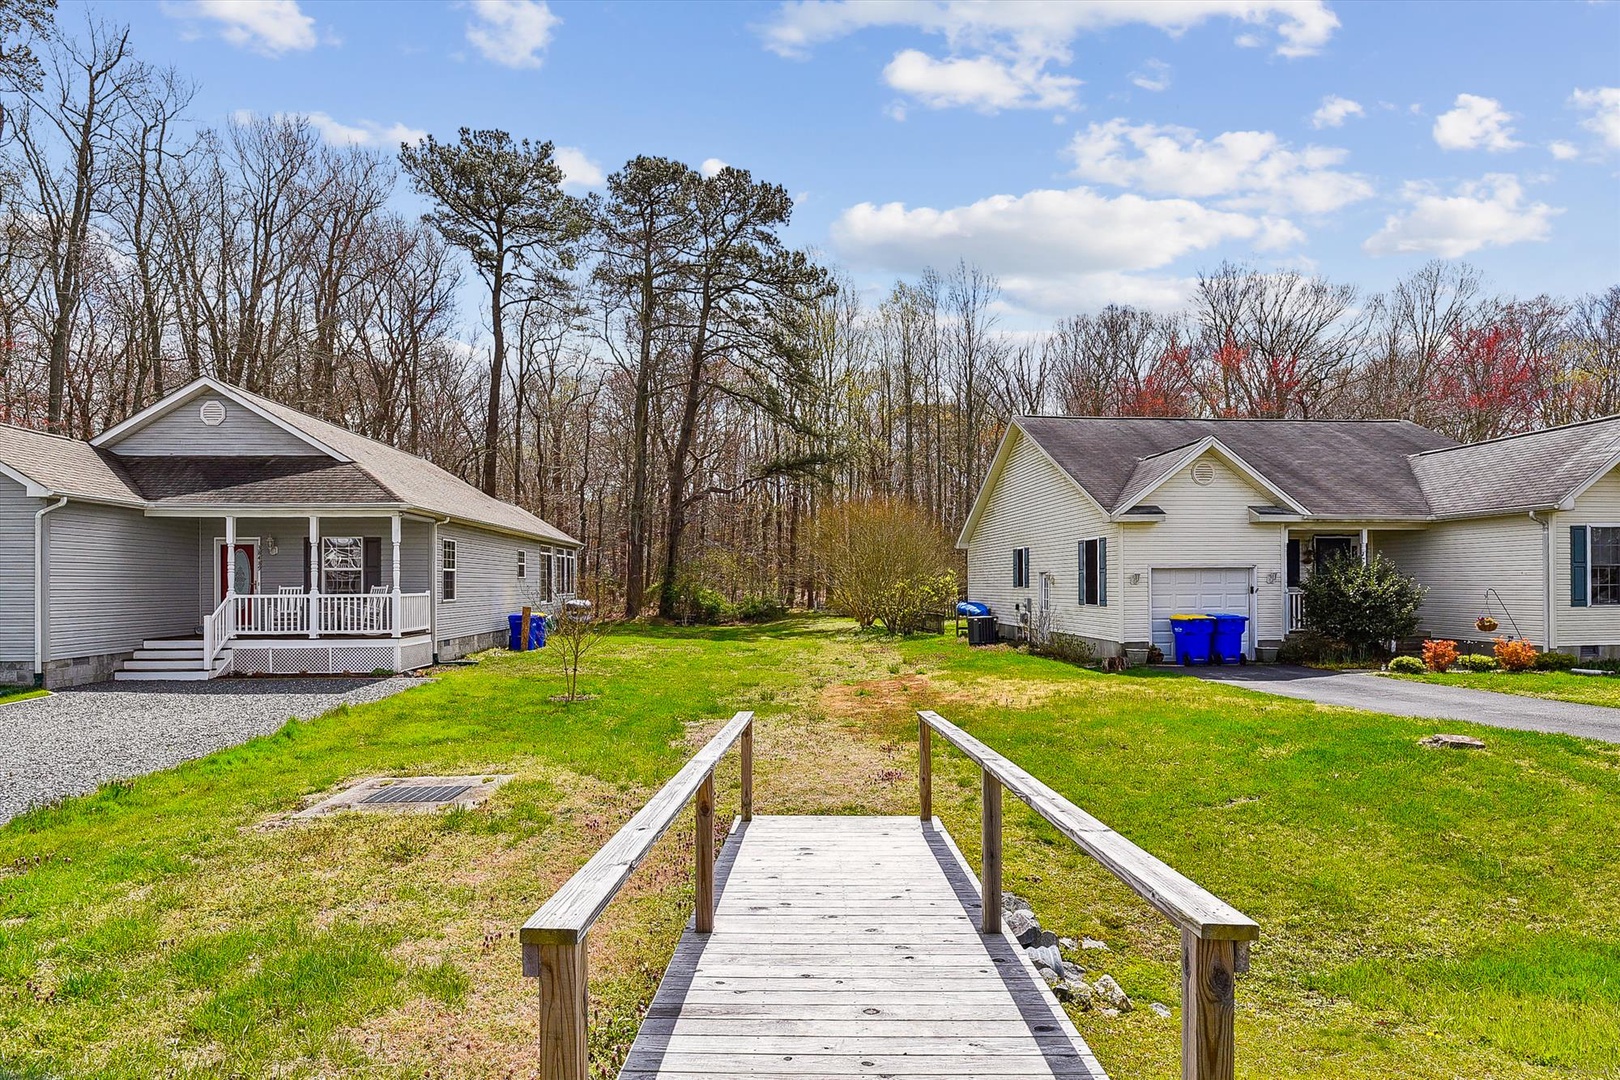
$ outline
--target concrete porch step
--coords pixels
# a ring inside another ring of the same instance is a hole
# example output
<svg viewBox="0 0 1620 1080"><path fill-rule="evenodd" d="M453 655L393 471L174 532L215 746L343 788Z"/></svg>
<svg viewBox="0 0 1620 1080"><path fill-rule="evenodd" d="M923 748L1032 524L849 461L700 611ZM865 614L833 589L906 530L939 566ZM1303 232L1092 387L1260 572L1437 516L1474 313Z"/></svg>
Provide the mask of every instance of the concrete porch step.
<svg viewBox="0 0 1620 1080"><path fill-rule="evenodd" d="M132 670L125 668L114 673L114 681L205 681L214 677L215 673L195 668L183 670Z"/></svg>
<svg viewBox="0 0 1620 1080"><path fill-rule="evenodd" d="M151 650L194 650L200 653L203 647L203 642L201 638L188 638L184 639L148 639L143 642L143 648Z"/></svg>
<svg viewBox="0 0 1620 1080"><path fill-rule="evenodd" d="M135 650L133 654L134 659L141 660L193 660L200 663L204 653L201 647L193 649L155 649L143 647Z"/></svg>

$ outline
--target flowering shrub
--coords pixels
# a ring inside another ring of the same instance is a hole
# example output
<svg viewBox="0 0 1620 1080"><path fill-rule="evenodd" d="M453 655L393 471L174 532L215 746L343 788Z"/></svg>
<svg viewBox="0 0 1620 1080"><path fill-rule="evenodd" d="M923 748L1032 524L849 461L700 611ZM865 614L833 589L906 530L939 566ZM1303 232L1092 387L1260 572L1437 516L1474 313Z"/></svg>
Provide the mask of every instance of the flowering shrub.
<svg viewBox="0 0 1620 1080"><path fill-rule="evenodd" d="M1427 669L1423 661L1416 657L1403 655L1392 658L1388 664L1388 670L1393 673L1412 674L1423 674Z"/></svg>
<svg viewBox="0 0 1620 1080"><path fill-rule="evenodd" d="M1498 666L1497 661L1491 656L1477 653L1459 656L1455 662L1454 667L1471 672L1486 672L1495 671Z"/></svg>
<svg viewBox="0 0 1620 1080"><path fill-rule="evenodd" d="M1458 653L1455 641L1443 640L1426 640L1423 645L1422 652L1423 661L1428 670L1444 673L1457 661Z"/></svg>
<svg viewBox="0 0 1620 1080"><path fill-rule="evenodd" d="M1500 636L1496 641L1494 651L1498 663L1504 670L1514 672L1528 670L1534 665L1537 654L1533 645L1526 639L1510 639Z"/></svg>

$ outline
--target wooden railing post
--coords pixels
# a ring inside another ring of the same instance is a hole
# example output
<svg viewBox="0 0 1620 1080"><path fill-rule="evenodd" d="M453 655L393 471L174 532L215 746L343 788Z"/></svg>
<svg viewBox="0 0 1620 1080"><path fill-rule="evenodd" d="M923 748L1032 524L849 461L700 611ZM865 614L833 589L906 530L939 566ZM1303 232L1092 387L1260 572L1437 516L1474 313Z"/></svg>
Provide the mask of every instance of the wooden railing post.
<svg viewBox="0 0 1620 1080"><path fill-rule="evenodd" d="M931 742L931 729L926 720L919 719L919 762L918 766L919 786L920 820L925 823L932 821L932 795L931 772L932 763Z"/></svg>
<svg viewBox="0 0 1620 1080"><path fill-rule="evenodd" d="M714 894L714 785L712 769L706 776L698 790L695 800L695 897L696 903L695 928L698 933L710 933L713 929L715 903Z"/></svg>
<svg viewBox="0 0 1620 1080"><path fill-rule="evenodd" d="M739 749L740 771L740 816L743 821L751 821L753 814L753 721L750 719L741 736Z"/></svg>
<svg viewBox="0 0 1620 1080"><path fill-rule="evenodd" d="M587 1018L587 943L583 936L575 943L525 945L526 968L532 962L537 969L540 1001L540 1077L544 1080L588 1080Z"/></svg>
<svg viewBox="0 0 1620 1080"><path fill-rule="evenodd" d="M1002 783L989 769L982 769L982 817L981 826L982 886L981 893L983 906L981 923L984 934L1000 934L1002 930L1001 894L1002 874Z"/></svg>
<svg viewBox="0 0 1620 1080"><path fill-rule="evenodd" d="M1236 960L1236 942L1229 940L1200 938L1190 930L1182 930L1182 1080L1232 1080L1234 1073L1234 987Z"/></svg>

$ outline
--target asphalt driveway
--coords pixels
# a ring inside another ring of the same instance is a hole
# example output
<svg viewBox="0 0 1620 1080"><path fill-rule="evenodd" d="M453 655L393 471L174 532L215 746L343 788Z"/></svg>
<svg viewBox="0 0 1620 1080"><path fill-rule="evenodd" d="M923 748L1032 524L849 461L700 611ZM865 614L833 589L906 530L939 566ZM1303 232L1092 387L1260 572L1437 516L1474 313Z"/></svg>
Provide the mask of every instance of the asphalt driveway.
<svg viewBox="0 0 1620 1080"><path fill-rule="evenodd" d="M1334 672L1280 665L1180 669L1205 680L1224 682L1267 693L1390 714L1472 722L1491 726L1572 735L1620 744L1620 709L1383 677L1364 672Z"/></svg>
<svg viewBox="0 0 1620 1080"><path fill-rule="evenodd" d="M226 679L204 682L108 682L59 691L49 696L0 705L0 825L29 807L94 790L101 782L148 774L278 730L288 719L316 717L343 703L357 704L386 697L426 681L412 678L315 678L283 679Z"/></svg>

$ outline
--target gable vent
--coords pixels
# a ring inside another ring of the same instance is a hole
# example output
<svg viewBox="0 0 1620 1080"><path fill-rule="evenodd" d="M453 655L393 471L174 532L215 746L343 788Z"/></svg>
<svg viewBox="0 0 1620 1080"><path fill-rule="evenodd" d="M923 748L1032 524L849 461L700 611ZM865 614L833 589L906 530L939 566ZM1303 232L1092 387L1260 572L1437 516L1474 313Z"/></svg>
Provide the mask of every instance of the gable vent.
<svg viewBox="0 0 1620 1080"><path fill-rule="evenodd" d="M216 399L210 399L201 406L199 415L203 424L212 427L219 427L226 418L226 410L224 404Z"/></svg>
<svg viewBox="0 0 1620 1080"><path fill-rule="evenodd" d="M1215 480L1215 470L1213 464L1207 461L1199 461L1192 467L1191 475L1194 482L1202 486L1209 486Z"/></svg>

